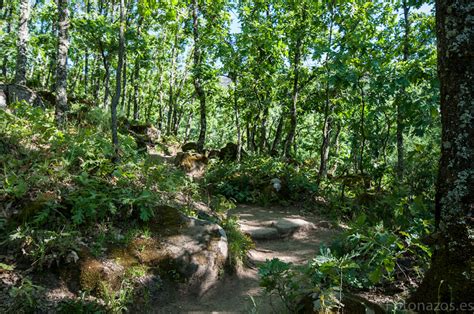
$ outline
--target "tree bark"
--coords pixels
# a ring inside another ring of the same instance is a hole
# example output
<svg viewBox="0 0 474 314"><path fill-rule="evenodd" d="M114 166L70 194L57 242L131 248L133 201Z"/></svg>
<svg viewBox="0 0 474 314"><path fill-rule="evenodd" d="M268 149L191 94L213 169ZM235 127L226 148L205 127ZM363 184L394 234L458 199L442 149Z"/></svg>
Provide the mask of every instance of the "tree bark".
<svg viewBox="0 0 474 314"><path fill-rule="evenodd" d="M326 95L324 111L324 119L322 131L322 143L320 151L320 166L318 176L318 184L323 178L327 176L327 165L329 157L330 143L330 138L332 126L332 119L331 112L332 114L330 99L330 86L329 81L330 77L329 58L329 53L327 53L325 58L326 70ZM332 18L332 13L331 16L331 21L329 31L328 44L330 50L332 43L332 31L333 27Z"/></svg>
<svg viewBox="0 0 474 314"><path fill-rule="evenodd" d="M235 122L236 126L237 138L237 152L236 161L239 163L241 159L242 143L241 127L240 122L240 115L238 105L237 84L238 84L236 75L233 79L234 83L233 96L234 108Z"/></svg>
<svg viewBox="0 0 474 314"><path fill-rule="evenodd" d="M207 123L206 116L206 96L204 90L202 86L202 69L201 62L202 64L201 46L199 34L198 7L197 0L192 0L193 29L194 47L193 57L194 67L194 78L193 78L195 90L200 104L200 131L198 140L197 145L197 150L202 152L205 144Z"/></svg>
<svg viewBox="0 0 474 314"><path fill-rule="evenodd" d="M56 123L60 126L64 125L68 108L67 99L67 62L69 42L68 34L69 22L69 17L68 0L58 0L58 15L59 19L58 24L58 43L56 67L56 102L55 115Z"/></svg>
<svg viewBox="0 0 474 314"><path fill-rule="evenodd" d="M20 0L20 14L18 30L17 55L16 63L15 84L26 85L26 79L27 57L27 47L29 35L28 25L29 15L30 13L29 0Z"/></svg>
<svg viewBox="0 0 474 314"><path fill-rule="evenodd" d="M4 18L7 22L6 32L8 35L11 31L11 27L12 23L11 19L12 17L13 5L11 5L7 11L5 13ZM8 59L6 53L3 58L2 65L2 73L3 77L5 80L6 82L7 72L7 67Z"/></svg>
<svg viewBox="0 0 474 314"><path fill-rule="evenodd" d="M421 302L448 302L456 306L474 302L474 242L472 236L474 228L473 214L474 210L474 90L472 86L474 75L474 11L471 0L437 0L436 10L438 57L438 72L440 83L442 134L441 153L435 203L435 211L437 230L435 234L436 244L432 257L432 264L419 288L409 301L413 304ZM472 307L464 310L472 311Z"/></svg>
<svg viewBox="0 0 474 314"><path fill-rule="evenodd" d="M297 105L299 90L299 71L301 59L302 40L300 35L296 41L295 48L295 52L293 63L293 87L291 104L290 109L290 128L286 139L283 153L285 157L289 157L290 151L293 145L295 135L296 131L297 121Z"/></svg>
<svg viewBox="0 0 474 314"><path fill-rule="evenodd" d="M365 131L365 109L366 111L365 95L363 87L360 82L360 77L358 81L358 86L360 90L361 104L361 109L360 128L361 144L359 162L359 170L361 174L363 174L364 168L364 163L363 165L364 158L365 144L366 140Z"/></svg>
<svg viewBox="0 0 474 314"><path fill-rule="evenodd" d="M281 140L282 131L283 129L284 117L284 113L281 113L281 115L279 119L277 127L272 145L270 154L275 155L276 153Z"/></svg>
<svg viewBox="0 0 474 314"><path fill-rule="evenodd" d="M133 91L134 89L133 98L133 119L134 121L138 121L139 117L139 107L138 103L139 93L139 75L140 71L139 58L137 58L135 63L134 74L134 80Z"/></svg>
<svg viewBox="0 0 474 314"><path fill-rule="evenodd" d="M396 104L397 124L396 132L397 142L397 178L400 183L403 182L404 172L404 142L403 138L404 126L404 121L403 114L401 106L401 100L406 99L405 94L407 90L403 87L400 92L401 94ZM404 30L405 32L404 36L403 57L403 61L407 63L409 56L409 35L410 31L409 14L409 8L407 0L403 0L404 24Z"/></svg>
<svg viewBox="0 0 474 314"><path fill-rule="evenodd" d="M115 94L112 100L111 110L112 134L112 141L114 152L113 161L118 163L119 159L119 145L117 129L117 107L120 99L122 86L121 84L123 61L125 52L124 25L124 0L120 0L119 10L120 18L119 41L119 45L118 62L116 74L116 87Z"/></svg>
<svg viewBox="0 0 474 314"><path fill-rule="evenodd" d="M124 44L123 68L122 69L122 84L121 101L120 107L121 109L122 114L123 113L125 109L126 92L127 80L127 59L126 48Z"/></svg>
<svg viewBox="0 0 474 314"><path fill-rule="evenodd" d="M168 101L167 126L166 132L168 136L169 134L170 136L171 131L173 111L174 111L174 86L175 82L176 60L176 52L178 40L178 30L176 27L173 46L172 48L171 63L171 64L169 84Z"/></svg>

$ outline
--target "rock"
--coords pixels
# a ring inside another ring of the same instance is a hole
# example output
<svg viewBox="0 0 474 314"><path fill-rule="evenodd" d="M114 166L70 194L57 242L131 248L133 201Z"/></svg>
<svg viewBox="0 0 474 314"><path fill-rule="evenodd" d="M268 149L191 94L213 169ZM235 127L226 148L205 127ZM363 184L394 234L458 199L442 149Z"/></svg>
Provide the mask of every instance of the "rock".
<svg viewBox="0 0 474 314"><path fill-rule="evenodd" d="M7 100L7 104L10 104L14 102L19 102L24 101L29 104L35 106L44 108L44 104L40 96L35 92L29 88L25 86L16 84L8 84L7 87L7 94L8 98Z"/></svg>
<svg viewBox="0 0 474 314"><path fill-rule="evenodd" d="M222 160L234 161L237 160L237 145L234 143L228 143L220 150L219 154L219 158ZM243 149L242 148L241 152L242 157L245 153Z"/></svg>
<svg viewBox="0 0 474 314"><path fill-rule="evenodd" d="M80 263L80 285L83 290L88 291L102 292L103 284L107 285L107 288L117 290L120 288L121 282L125 272L125 268L119 264L115 259L105 259L101 260L91 257L87 257Z"/></svg>
<svg viewBox="0 0 474 314"><path fill-rule="evenodd" d="M149 124L143 124L131 123L126 119L122 119L119 122L121 127L124 128L134 137L137 144L138 148L142 150L146 150L148 145L155 145L159 141L161 134L159 130L153 126Z"/></svg>
<svg viewBox="0 0 474 314"><path fill-rule="evenodd" d="M254 226L243 224L241 224L240 227L243 233L247 234L248 235L254 240L268 240L279 239L280 235L277 229L272 227L258 226Z"/></svg>
<svg viewBox="0 0 474 314"><path fill-rule="evenodd" d="M181 152L176 155L174 164L179 167L185 171L190 175L194 177L198 177L203 175L206 167L208 163L208 158L204 155L196 153L185 152Z"/></svg>
<svg viewBox="0 0 474 314"><path fill-rule="evenodd" d="M180 275L186 278L186 287L189 292L201 295L217 282L219 275L225 264L228 256L228 247L227 238L224 230L216 224L209 222L193 218L187 218L186 227L181 229L179 234L167 237L162 243L163 250L167 252L167 256L173 261Z"/></svg>
<svg viewBox="0 0 474 314"><path fill-rule="evenodd" d="M302 219L296 218L282 218L277 221L274 225L274 226L278 232L282 237L291 236L297 233L308 231L315 228L314 224L311 223Z"/></svg>
<svg viewBox="0 0 474 314"><path fill-rule="evenodd" d="M197 143L193 142L189 142L187 143L185 143L181 148L183 153L184 152L193 151L197 151Z"/></svg>

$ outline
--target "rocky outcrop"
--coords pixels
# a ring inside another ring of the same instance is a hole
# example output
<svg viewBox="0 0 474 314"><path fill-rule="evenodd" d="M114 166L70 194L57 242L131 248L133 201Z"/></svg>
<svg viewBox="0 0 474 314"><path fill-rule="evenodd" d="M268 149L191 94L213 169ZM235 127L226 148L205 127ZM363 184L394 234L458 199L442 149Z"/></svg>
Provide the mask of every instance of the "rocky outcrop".
<svg viewBox="0 0 474 314"><path fill-rule="evenodd" d="M206 221L185 216L176 209L168 206L164 206L157 209L153 221L149 222L148 227L152 232L152 236L133 238L126 247L110 248L102 258L96 258L89 254L82 254L80 261L80 281L81 289L98 293L105 287L117 291L124 279L129 279L130 270L137 269L147 270L133 280L140 287L142 282L150 284L150 278L154 278L151 282L157 282L171 276L171 280L177 281L184 292L201 295L217 282L228 257L228 247L226 233L219 225Z"/></svg>
<svg viewBox="0 0 474 314"><path fill-rule="evenodd" d="M228 247L227 238L224 230L219 225L202 220L191 218L186 218L186 227L182 229L180 233L176 235L168 237L162 241L163 248L167 253L167 255L175 264L179 273L186 278L186 287L188 291L200 295L207 291L219 278L219 274L225 265L228 255Z"/></svg>

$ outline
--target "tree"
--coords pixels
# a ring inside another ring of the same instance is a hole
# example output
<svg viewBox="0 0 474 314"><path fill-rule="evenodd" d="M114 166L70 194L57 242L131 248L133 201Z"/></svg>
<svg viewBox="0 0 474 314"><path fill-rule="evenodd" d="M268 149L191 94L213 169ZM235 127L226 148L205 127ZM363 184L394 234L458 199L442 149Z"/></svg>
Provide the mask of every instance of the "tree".
<svg viewBox="0 0 474 314"><path fill-rule="evenodd" d="M65 121L65 115L68 109L67 98L67 61L69 42L68 35L69 21L68 17L69 13L68 4L68 0L58 0L58 42L56 66L56 108L55 113L56 123L59 125L63 125Z"/></svg>
<svg viewBox="0 0 474 314"><path fill-rule="evenodd" d="M457 303L474 301L474 281L473 276L474 254L474 242L472 237L474 228L473 212L474 208L474 90L471 85L474 75L474 35L472 2L467 0L437 0L436 5L436 12L438 47L438 70L440 82L442 131L441 150L435 206L435 212L437 231L435 235L436 240L431 267L425 275L423 282L409 301L413 303L426 302L450 302Z"/></svg>
<svg viewBox="0 0 474 314"><path fill-rule="evenodd" d="M112 141L114 152L113 160L116 162L119 160L119 146L117 130L117 108L120 98L121 91L122 87L121 83L122 75L122 70L125 51L125 42L124 31L125 17L124 10L124 0L120 0L119 5L120 22L119 35L118 66L117 64L116 79L116 90L114 96L112 100L111 109L112 137Z"/></svg>
<svg viewBox="0 0 474 314"><path fill-rule="evenodd" d="M196 94L198 98L200 106L200 129L198 141L197 140L198 151L202 151L204 147L206 136L207 121L206 112L206 95L202 85L203 84L202 75L202 57L201 44L199 32L199 6L197 0L192 0L193 31L194 46L193 59L194 70L193 75L193 80Z"/></svg>
<svg viewBox="0 0 474 314"><path fill-rule="evenodd" d="M29 0L20 0L20 14L18 30L17 56L15 79L15 83L25 85L26 83L27 54L27 45L29 36L28 25L30 9L29 4Z"/></svg>

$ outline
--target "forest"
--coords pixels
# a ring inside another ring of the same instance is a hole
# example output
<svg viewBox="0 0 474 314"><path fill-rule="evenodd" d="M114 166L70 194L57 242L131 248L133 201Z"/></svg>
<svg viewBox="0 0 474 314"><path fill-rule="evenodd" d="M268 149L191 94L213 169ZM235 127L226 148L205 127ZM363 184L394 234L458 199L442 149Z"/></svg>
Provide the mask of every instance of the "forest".
<svg viewBox="0 0 474 314"><path fill-rule="evenodd" d="M0 313L473 313L474 307L474 2L463 0L0 0Z"/></svg>

